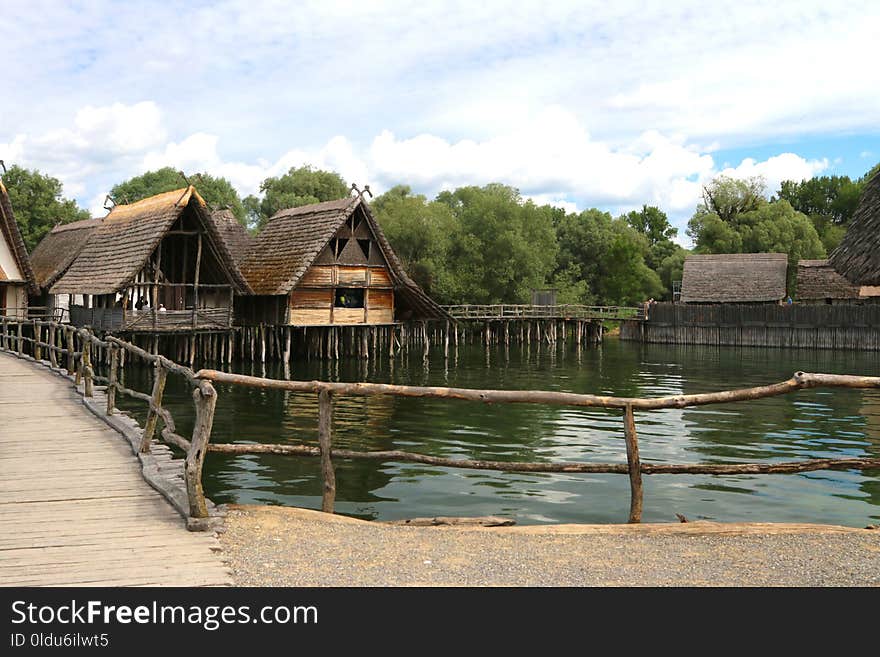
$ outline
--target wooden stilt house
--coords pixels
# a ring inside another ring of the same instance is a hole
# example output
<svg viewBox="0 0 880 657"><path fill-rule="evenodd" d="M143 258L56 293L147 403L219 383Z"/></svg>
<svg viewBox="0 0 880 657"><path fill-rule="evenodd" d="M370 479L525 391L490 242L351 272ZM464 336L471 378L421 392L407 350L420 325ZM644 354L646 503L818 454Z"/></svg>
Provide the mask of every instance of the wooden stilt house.
<svg viewBox="0 0 880 657"><path fill-rule="evenodd" d="M67 321L69 317L69 306L71 301L75 304L82 304L83 300L80 296L71 300L69 295L50 295L49 290L54 284L67 270L82 250L90 235L101 223L102 219L87 219L66 224L58 224L41 240L30 256L36 284L40 291L38 296L33 300L32 305L46 308L47 314L59 321Z"/></svg>
<svg viewBox="0 0 880 657"><path fill-rule="evenodd" d="M306 326L351 325L386 325L403 320L447 319L448 315L409 278L362 197L352 197L284 210L273 216L248 250L240 268L255 296L237 298L237 319L243 326L260 324Z"/></svg>
<svg viewBox="0 0 880 657"><path fill-rule="evenodd" d="M5 186L0 180L0 315L22 318L27 317L28 305L28 295L37 293L33 272L25 245L15 219L11 203Z"/></svg>
<svg viewBox="0 0 880 657"><path fill-rule="evenodd" d="M232 325L233 295L246 294L249 290L211 216L210 210L194 188L190 187L154 196L129 205L116 205L93 231L67 270L50 289L51 294L82 295L84 303L70 306L70 321L76 325L89 325L99 330L151 332L226 329Z"/></svg>

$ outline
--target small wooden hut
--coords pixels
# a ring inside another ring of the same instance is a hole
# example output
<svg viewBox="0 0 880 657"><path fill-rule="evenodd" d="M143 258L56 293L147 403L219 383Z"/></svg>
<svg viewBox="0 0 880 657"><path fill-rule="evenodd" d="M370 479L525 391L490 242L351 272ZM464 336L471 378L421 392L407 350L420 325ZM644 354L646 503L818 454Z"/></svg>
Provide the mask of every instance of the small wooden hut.
<svg viewBox="0 0 880 657"><path fill-rule="evenodd" d="M31 305L45 307L50 315L61 322L69 318L70 295L50 295L49 290L54 284L67 270L82 250L90 235L101 223L102 219L87 219L70 223L56 225L40 242L30 256L36 284L40 291L39 296L34 299ZM72 299L73 303L82 303L82 298Z"/></svg>
<svg viewBox="0 0 880 657"><path fill-rule="evenodd" d="M856 210L840 245L829 257L829 262L835 270L853 284L861 286L880 286L880 171L866 183Z"/></svg>
<svg viewBox="0 0 880 657"><path fill-rule="evenodd" d="M714 304L719 303L758 304L778 303L786 298L787 255L779 253L751 253L743 254L690 255L685 259L681 288L681 302L686 303Z"/></svg>
<svg viewBox="0 0 880 657"><path fill-rule="evenodd" d="M129 205L118 205L96 226L67 270L50 289L51 294L83 295L84 304L70 306L70 321L76 325L90 325L96 329L143 332L229 329L232 324L233 295L249 293L249 289L234 261L206 203L191 186L151 197Z"/></svg>
<svg viewBox="0 0 880 657"><path fill-rule="evenodd" d="M337 325L388 325L400 320L448 319L448 315L408 277L361 195L347 198L284 210L273 216L249 249L241 269L254 295L237 299L237 318L242 325L330 326Z"/></svg>
<svg viewBox="0 0 880 657"><path fill-rule="evenodd" d="M852 283L836 271L827 260L803 260L798 263L797 288L797 299L799 303L836 305L847 304L871 303L880 301L880 286L860 286Z"/></svg>
<svg viewBox="0 0 880 657"><path fill-rule="evenodd" d="M0 181L0 242L0 315L22 318L27 317L28 301L28 294L35 294L37 290L33 272L25 245L15 219L12 206L5 185Z"/></svg>

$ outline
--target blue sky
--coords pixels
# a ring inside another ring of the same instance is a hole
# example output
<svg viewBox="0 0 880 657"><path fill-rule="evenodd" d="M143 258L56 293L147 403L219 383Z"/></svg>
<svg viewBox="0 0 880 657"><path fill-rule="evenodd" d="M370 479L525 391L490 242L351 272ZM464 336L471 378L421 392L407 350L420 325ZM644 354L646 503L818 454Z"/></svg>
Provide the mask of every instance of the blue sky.
<svg viewBox="0 0 880 657"><path fill-rule="evenodd" d="M764 176L771 193L783 179L838 173L859 176L880 159L880 74L874 62L880 25L880 5L875 2L629 2L375 2L289 2L260 0L208 2L4 1L0 32L4 85L0 114L0 160L37 168L64 181L65 192L96 212L111 185L149 169L166 165L228 177L243 195L257 192L261 180L305 163L338 170L346 179L381 191L402 182L429 196L449 187L497 181L517 186L525 196L574 210L597 206L617 213L646 203L659 205L682 227L694 210L702 185L717 175Z"/></svg>

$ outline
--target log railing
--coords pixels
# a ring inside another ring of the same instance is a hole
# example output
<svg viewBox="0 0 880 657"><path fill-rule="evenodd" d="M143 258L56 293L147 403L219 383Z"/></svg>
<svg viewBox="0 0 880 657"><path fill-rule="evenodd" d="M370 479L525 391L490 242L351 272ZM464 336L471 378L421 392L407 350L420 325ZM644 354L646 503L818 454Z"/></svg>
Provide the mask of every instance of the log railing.
<svg viewBox="0 0 880 657"><path fill-rule="evenodd" d="M629 475L631 496L628 522L641 522L643 497L642 476L657 474L691 474L724 475L794 473L822 470L863 470L880 468L880 458L822 458L797 461L726 464L650 464L640 460L635 411L648 411L761 399L818 387L864 389L880 389L880 377L873 377L796 372L790 379L768 385L716 392L651 398L602 396L548 391L488 390L384 384L278 380L203 369L197 372L108 335L103 341L87 330L43 321L24 322L2 317L0 349L21 355L28 343L39 362L44 347L49 351L51 361L41 361L51 367L54 355L67 356L67 371L73 372L76 360L77 383L83 380L83 395L91 395L92 380L108 384L107 415L112 414L116 391L146 402L150 409L140 447L141 452L148 452L160 418L163 422L160 438L186 452L185 479L191 519L208 517L202 482L202 467L207 453L303 456L320 458L323 484L322 511L334 512L336 485L333 459L358 459L411 462L447 467L511 472L604 473ZM445 458L399 450L363 451L333 448L333 404L336 397L374 395L443 399L487 403L519 403L621 409L627 463L561 462L516 462ZM211 444L210 439L217 396L213 383L316 394L319 406L319 445L241 443ZM197 417L190 441L176 433L173 417L161 404L168 373L182 376L191 387ZM115 370L125 352L150 363L157 369L151 394L129 390L117 382ZM110 377L96 377L91 366L91 349L110 349ZM34 327L33 337L23 336L22 326ZM49 331L48 343L42 340L44 325Z"/></svg>
<svg viewBox="0 0 880 657"><path fill-rule="evenodd" d="M602 306L591 306L571 304L555 305L507 304L494 304L492 305L455 305L443 306L444 310L452 317L459 320L517 320L540 319L625 320L644 320L644 307Z"/></svg>

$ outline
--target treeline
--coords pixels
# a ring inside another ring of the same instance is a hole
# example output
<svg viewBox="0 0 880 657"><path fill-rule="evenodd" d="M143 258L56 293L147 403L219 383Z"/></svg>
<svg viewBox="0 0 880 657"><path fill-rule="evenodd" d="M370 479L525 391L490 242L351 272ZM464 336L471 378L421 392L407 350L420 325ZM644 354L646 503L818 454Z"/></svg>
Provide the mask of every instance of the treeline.
<svg viewBox="0 0 880 657"><path fill-rule="evenodd" d="M605 305L633 305L649 298L670 299L673 281L679 281L687 251L674 242L678 232L661 209L650 205L617 217L594 208L575 213L525 200L515 188L495 183L443 191L433 199L412 192L409 186L399 185L370 201L375 215L410 275L441 304L529 302L531 289L556 288L559 302ZM793 264L804 258L824 258L839 243L854 212L865 181L879 169L879 165L855 181L845 176L818 177L800 182L786 181L769 199L763 179L716 178L704 187L701 200L686 229L698 253L785 252ZM186 177L213 208L228 208L255 234L280 209L342 198L351 188L337 173L305 166L262 181L260 198L252 195L242 199L228 180L200 172ZM89 216L61 194L61 185L55 178L14 166L3 176L28 248L32 250L53 225ZM165 167L119 183L109 193L115 203L131 203L151 195L180 188L185 182L182 173Z"/></svg>

